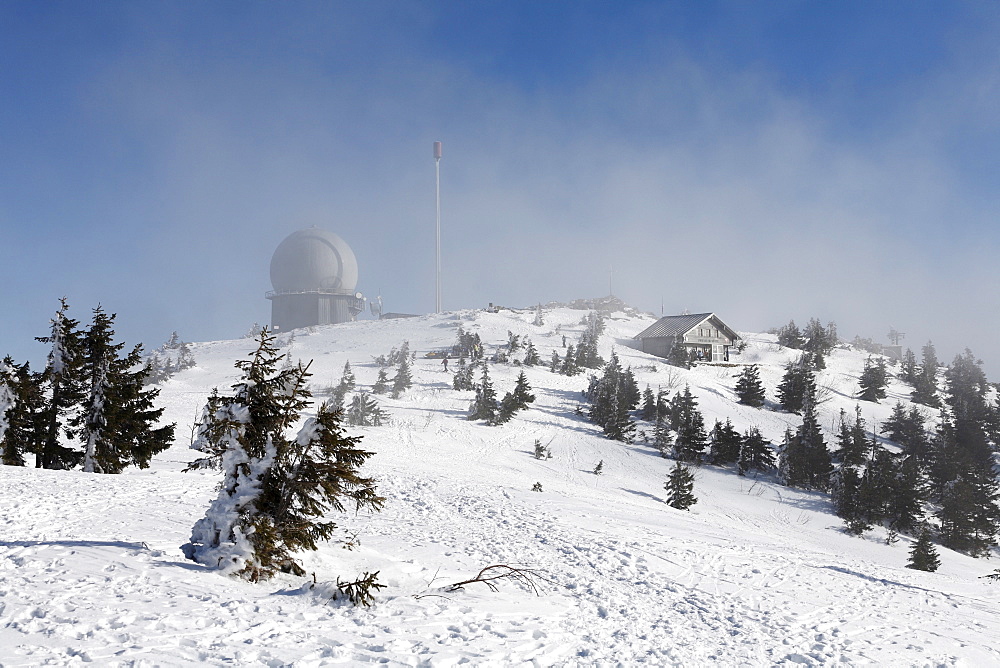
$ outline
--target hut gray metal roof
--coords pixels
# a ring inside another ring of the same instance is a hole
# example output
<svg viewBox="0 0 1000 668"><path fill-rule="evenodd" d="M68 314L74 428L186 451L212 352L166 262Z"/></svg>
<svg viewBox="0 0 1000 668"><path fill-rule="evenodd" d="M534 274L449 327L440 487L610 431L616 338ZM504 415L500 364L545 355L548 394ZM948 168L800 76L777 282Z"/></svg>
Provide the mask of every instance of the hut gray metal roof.
<svg viewBox="0 0 1000 668"><path fill-rule="evenodd" d="M723 327L729 331L733 338L738 338L736 332L730 328L713 313L702 313L698 314L667 316L663 317L645 330L636 335L634 339L682 336L701 323L714 316Z"/></svg>

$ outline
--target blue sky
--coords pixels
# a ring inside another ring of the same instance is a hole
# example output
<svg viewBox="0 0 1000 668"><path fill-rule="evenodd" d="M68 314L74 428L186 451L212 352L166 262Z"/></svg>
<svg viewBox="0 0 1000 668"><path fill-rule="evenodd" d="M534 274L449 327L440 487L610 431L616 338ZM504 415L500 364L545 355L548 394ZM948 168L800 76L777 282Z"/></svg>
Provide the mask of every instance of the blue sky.
<svg viewBox="0 0 1000 668"><path fill-rule="evenodd" d="M0 306L8 316L0 352L40 362L45 350L31 338L44 333L59 296L67 295L78 318L99 302L119 315L119 331L127 341L158 345L175 328L188 340L230 338L269 318L268 267L271 252L288 233L315 223L344 237L359 258L362 292L383 295L387 309L420 313L434 309L432 141L443 140L444 306L519 305L605 294L613 263L616 294L649 311L714 310L737 329L756 330L814 316L837 321L843 334L883 338L893 325L915 349L931 338L946 361L966 345L983 358L993 379L1000 375L1000 352L996 352L1000 170L1000 4L951 2L787 2L558 2L156 3L4 2L0 6L0 279Z"/></svg>

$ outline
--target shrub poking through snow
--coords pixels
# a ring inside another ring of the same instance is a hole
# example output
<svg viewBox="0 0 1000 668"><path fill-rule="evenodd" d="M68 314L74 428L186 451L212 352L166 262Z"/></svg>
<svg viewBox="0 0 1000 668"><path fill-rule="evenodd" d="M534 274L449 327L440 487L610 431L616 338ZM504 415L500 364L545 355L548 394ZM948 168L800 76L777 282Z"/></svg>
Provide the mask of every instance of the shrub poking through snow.
<svg viewBox="0 0 1000 668"><path fill-rule="evenodd" d="M547 459L551 459L552 455L548 447L542 444L540 440L536 439L534 443L534 457L540 460Z"/></svg>
<svg viewBox="0 0 1000 668"><path fill-rule="evenodd" d="M289 438L287 432L311 403L306 381L310 376L307 365L277 368L282 356L277 355L272 334L261 332L258 347L249 359L235 363L243 373L232 397L212 395L193 448L208 454L193 467L220 465L224 475L219 495L193 529L190 543L182 547L188 559L252 581L268 579L278 571L305 574L292 555L299 550L315 550L319 541L329 539L336 529L335 522L319 520L331 509L344 512L344 501L353 501L358 509L380 510L384 500L376 494L375 480L359 476L359 468L372 453L357 448L361 437L346 436L341 430L342 413L323 403L315 417L308 419L295 437Z"/></svg>

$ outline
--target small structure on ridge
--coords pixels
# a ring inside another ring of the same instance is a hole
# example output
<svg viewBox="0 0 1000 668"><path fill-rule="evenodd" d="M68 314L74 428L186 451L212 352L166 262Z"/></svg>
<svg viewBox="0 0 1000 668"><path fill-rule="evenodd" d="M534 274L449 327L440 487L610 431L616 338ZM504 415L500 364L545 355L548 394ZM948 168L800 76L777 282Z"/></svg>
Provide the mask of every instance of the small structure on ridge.
<svg viewBox="0 0 1000 668"><path fill-rule="evenodd" d="M728 361L730 348L740 338L737 333L712 312L699 314L665 316L634 337L640 344L640 348L643 352L661 357L667 358L675 345L683 345L688 353L706 361Z"/></svg>

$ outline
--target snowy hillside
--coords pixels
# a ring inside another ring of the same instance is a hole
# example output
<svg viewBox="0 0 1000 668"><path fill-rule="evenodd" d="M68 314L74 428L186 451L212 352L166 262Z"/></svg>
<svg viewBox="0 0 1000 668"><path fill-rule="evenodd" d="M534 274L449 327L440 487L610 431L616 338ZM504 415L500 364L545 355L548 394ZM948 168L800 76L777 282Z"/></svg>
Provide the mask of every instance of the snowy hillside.
<svg viewBox="0 0 1000 668"><path fill-rule="evenodd" d="M362 390L377 379L373 358L408 340L416 355L413 387L397 400L377 397L391 417L387 426L352 429L375 454L367 466L387 500L383 513L334 517L361 544L351 551L333 542L301 560L321 584L376 570L385 586L370 609L326 600L310 579L283 576L255 585L226 578L184 559L180 549L215 494L218 472L180 472L195 455L188 447L192 423L212 387L227 391L239 374L232 364L255 348L252 339L189 344L196 364L166 380L160 400L177 429L177 442L146 470L112 476L0 466L0 665L317 665L377 662L393 665L806 665L1000 665L1000 587L979 579L997 565L941 549L942 566L935 574L906 569L909 537L887 546L881 529L859 539L845 534L825 495L781 487L769 476L740 478L733 470L704 466L696 470L697 503L688 513L667 507L663 485L672 464L643 442L627 445L602 438L600 429L575 413L588 377L555 375L544 366L524 369L538 400L506 425L493 427L464 420L473 393L452 390L452 375L426 353L453 345L460 324L495 351L511 332L529 335L544 361L578 339L583 311L566 308L546 311L544 326L533 325L534 311L468 311L409 319L334 325L279 336L282 352L312 363L314 391L336 384L348 360ZM613 349L635 372L640 387L691 388L708 425L728 417L741 432L754 425L773 442L801 422L797 415L737 405L732 389L739 364L758 363L770 400L793 351L779 347L771 334L744 334L748 348L729 365L677 369L632 348L631 337L652 324L652 316L611 315L599 350L606 359ZM818 378L825 391L820 415L830 443L839 410L852 412L866 354L836 348ZM495 594L482 585L444 594L443 586L469 578L489 564L518 565L543 572L539 596L508 581ZM860 402L867 423L882 422L910 389L894 380L882 404ZM496 364L489 367L499 394L510 391L521 368ZM551 460L531 456L536 438L552 450ZM591 473L603 459L603 476Z"/></svg>

